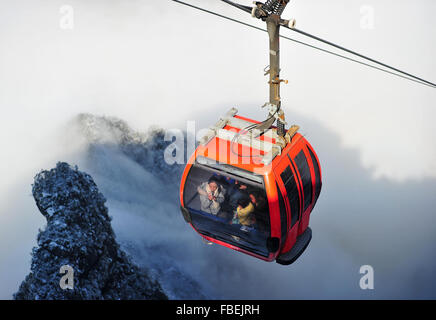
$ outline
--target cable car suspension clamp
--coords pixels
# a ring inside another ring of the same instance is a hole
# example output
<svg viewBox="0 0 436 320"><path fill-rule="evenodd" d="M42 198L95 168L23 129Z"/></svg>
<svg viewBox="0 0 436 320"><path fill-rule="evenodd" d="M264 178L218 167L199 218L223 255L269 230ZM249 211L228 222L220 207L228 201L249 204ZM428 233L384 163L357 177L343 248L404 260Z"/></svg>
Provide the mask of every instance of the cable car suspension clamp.
<svg viewBox="0 0 436 320"><path fill-rule="evenodd" d="M298 125L292 125L290 129L286 132L285 137L287 143L291 143L292 141L292 139L300 128Z"/></svg>
<svg viewBox="0 0 436 320"><path fill-rule="evenodd" d="M275 119L280 121L285 125L287 125L286 121L283 120L278 106L274 104L269 103L265 103L261 108L268 107L269 115L270 117L274 117Z"/></svg>
<svg viewBox="0 0 436 320"><path fill-rule="evenodd" d="M256 1L253 1L253 5L254 4L257 6L253 7L251 14L253 18L262 19L264 22L269 15L264 9L264 4L260 2Z"/></svg>

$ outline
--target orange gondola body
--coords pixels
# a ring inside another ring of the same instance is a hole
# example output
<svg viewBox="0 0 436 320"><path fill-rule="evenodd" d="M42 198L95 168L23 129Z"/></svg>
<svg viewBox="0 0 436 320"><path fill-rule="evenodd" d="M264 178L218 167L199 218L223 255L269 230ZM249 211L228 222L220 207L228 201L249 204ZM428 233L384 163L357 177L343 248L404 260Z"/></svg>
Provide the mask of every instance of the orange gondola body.
<svg viewBox="0 0 436 320"><path fill-rule="evenodd" d="M180 190L181 211L186 221L206 240L247 254L266 261L276 261L282 264L289 264L295 261L305 249L311 240L311 230L309 226L310 215L320 194L322 182L320 164L314 149L302 135L296 132L289 136L285 145L278 146L277 128L271 128L259 135L244 139L244 127L259 122L236 115L237 109L232 109L210 130L189 160L182 175ZM244 210L250 213L250 223L241 223ZM210 194L209 186L215 188L217 184L217 189ZM250 203L243 200L248 194Z"/></svg>

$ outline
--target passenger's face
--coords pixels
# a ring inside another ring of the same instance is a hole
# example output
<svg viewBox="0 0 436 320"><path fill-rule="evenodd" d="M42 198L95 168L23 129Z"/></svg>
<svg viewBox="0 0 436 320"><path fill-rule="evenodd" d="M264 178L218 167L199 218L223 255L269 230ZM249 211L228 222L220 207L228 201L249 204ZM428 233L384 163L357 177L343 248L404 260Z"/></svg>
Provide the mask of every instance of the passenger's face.
<svg viewBox="0 0 436 320"><path fill-rule="evenodd" d="M211 182L210 184L209 182L209 187L212 192L216 191L218 187L218 186L215 182Z"/></svg>

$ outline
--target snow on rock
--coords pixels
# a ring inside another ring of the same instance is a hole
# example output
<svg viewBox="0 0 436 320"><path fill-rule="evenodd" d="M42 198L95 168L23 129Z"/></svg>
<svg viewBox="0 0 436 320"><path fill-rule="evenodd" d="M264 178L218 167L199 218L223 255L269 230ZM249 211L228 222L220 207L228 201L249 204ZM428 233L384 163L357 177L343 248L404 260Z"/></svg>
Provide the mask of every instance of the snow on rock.
<svg viewBox="0 0 436 320"><path fill-rule="evenodd" d="M161 180L164 184L169 183L174 184L176 180L178 182L183 170L183 166L177 165L169 165L164 158L164 151L172 141L165 140L165 130L154 126L150 127L148 131L143 133L132 130L126 122L118 118L105 116L97 116L90 114L85 113L78 115L76 121L80 134L84 136L90 148L88 152L92 153L94 148L103 147L109 148L112 147L121 151L124 155ZM185 142L184 140L181 145L184 146Z"/></svg>
<svg viewBox="0 0 436 320"><path fill-rule="evenodd" d="M167 299L158 282L150 277L146 271L138 268L121 249L115 238L107 208L105 205L106 199L99 191L91 176L66 163L59 162L55 168L49 171L43 171L36 175L32 191L38 208L47 220L47 225L45 229L40 231L37 238L38 246L33 248L32 255L31 271L14 295L14 299ZM62 276L59 269L66 264L74 269L74 289L62 289L60 283Z"/></svg>

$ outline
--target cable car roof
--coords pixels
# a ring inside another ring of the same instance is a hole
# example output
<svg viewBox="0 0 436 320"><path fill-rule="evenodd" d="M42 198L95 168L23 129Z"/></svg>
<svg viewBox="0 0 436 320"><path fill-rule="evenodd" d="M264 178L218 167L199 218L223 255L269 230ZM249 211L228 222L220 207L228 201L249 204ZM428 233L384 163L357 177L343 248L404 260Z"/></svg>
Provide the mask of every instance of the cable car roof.
<svg viewBox="0 0 436 320"><path fill-rule="evenodd" d="M264 131L246 130L246 128L260 123L260 122L236 115L238 111L236 108L232 108L213 126L209 128L207 133L200 139L200 146L197 152L197 157L202 156L228 165L237 167L251 172L255 171L260 173L264 168L268 167L277 156L281 155L282 151L286 146L278 138L276 127ZM293 134L298 130L298 126L293 126Z"/></svg>

